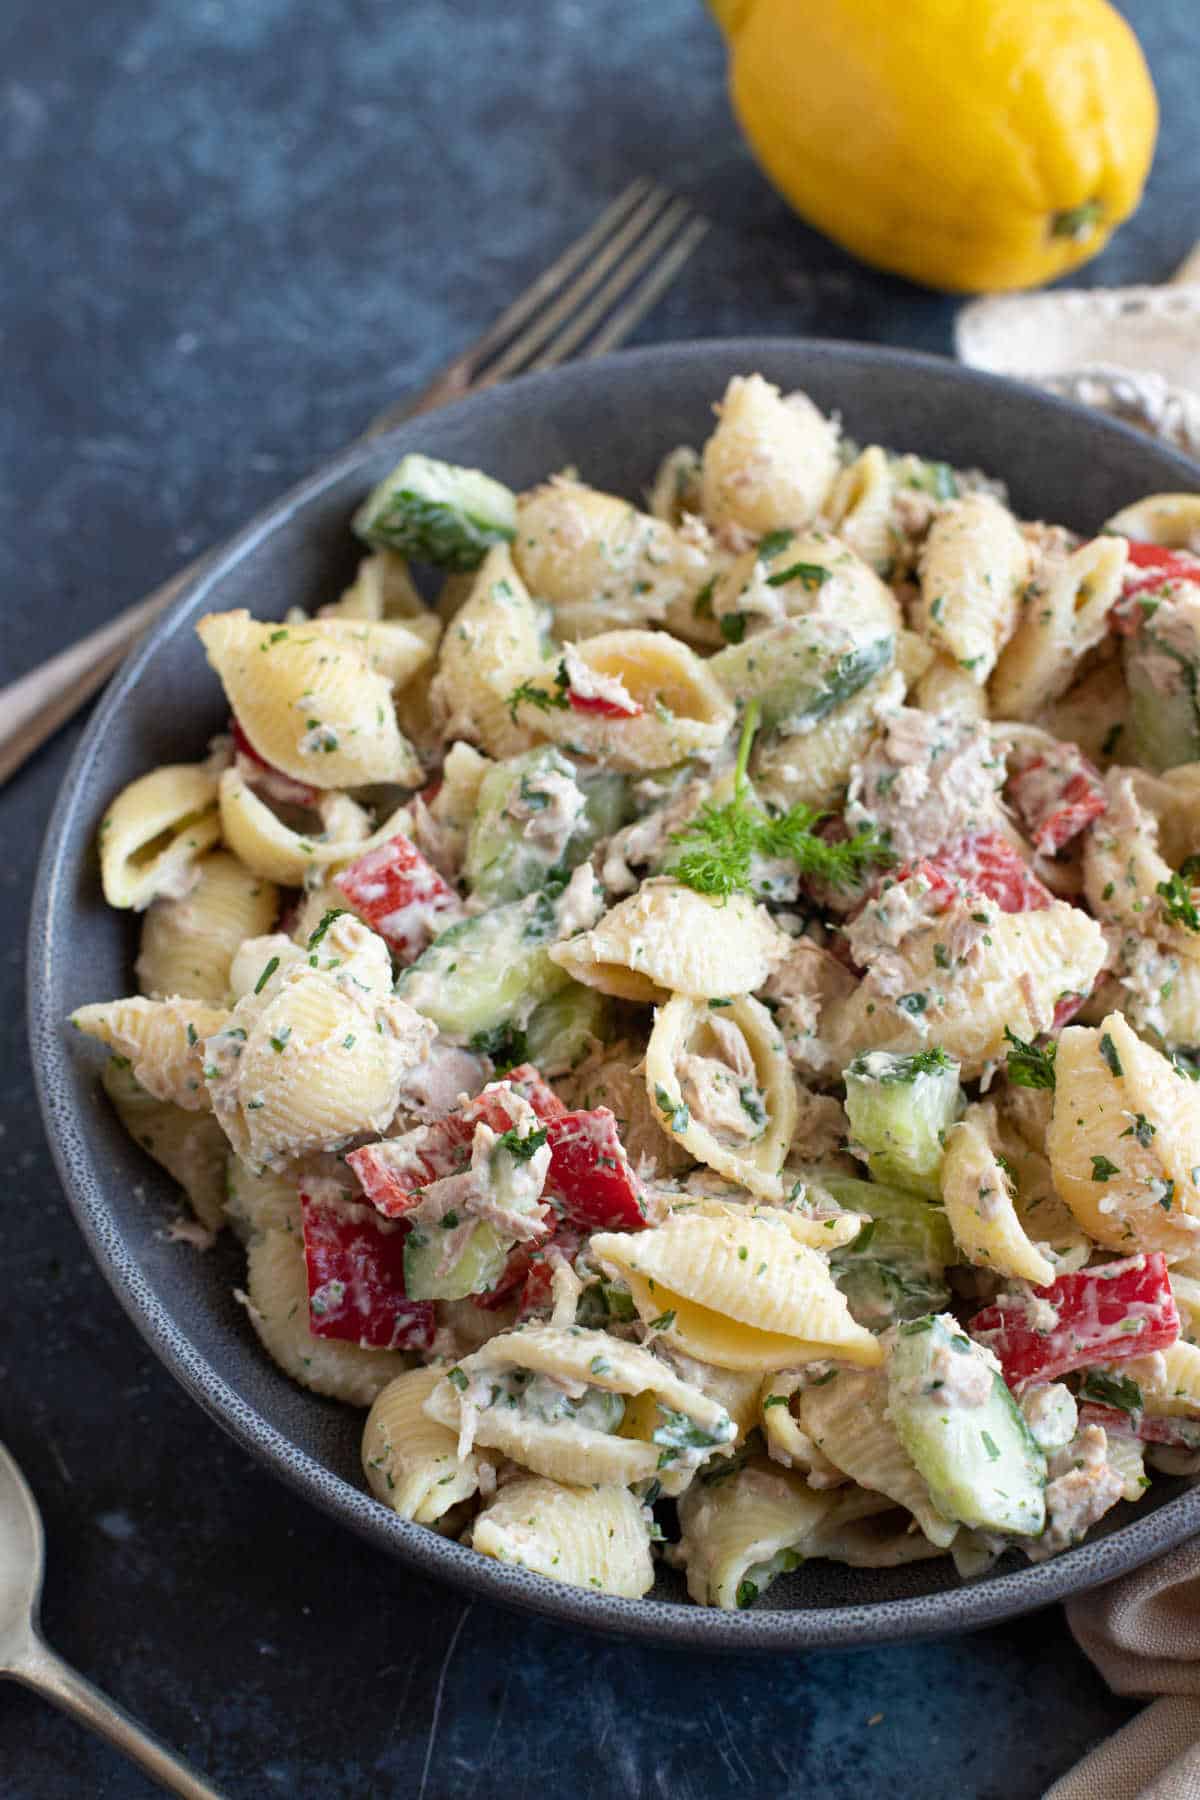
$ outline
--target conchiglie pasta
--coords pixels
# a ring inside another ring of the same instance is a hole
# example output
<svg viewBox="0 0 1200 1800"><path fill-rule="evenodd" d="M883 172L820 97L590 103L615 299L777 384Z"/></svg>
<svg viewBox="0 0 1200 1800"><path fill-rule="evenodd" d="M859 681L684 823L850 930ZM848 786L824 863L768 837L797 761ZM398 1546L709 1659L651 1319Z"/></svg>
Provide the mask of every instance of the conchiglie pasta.
<svg viewBox="0 0 1200 1800"><path fill-rule="evenodd" d="M888 1391L886 1378L881 1372L838 1369L823 1380L804 1386L799 1397L800 1427L829 1460L862 1487L879 1492L911 1513L930 1542L941 1548L949 1546L959 1526L945 1518L934 1506L926 1483L902 1447L887 1411Z"/></svg>
<svg viewBox="0 0 1200 1800"><path fill-rule="evenodd" d="M707 567L703 551L677 534L671 525L642 512L624 500L560 476L520 497L512 560L530 592L553 608L556 635L576 641L622 627L663 621L672 606L689 599L706 581Z"/></svg>
<svg viewBox="0 0 1200 1800"><path fill-rule="evenodd" d="M1092 910L1103 923L1124 927L1153 940L1182 960L1200 960L1200 935L1164 908L1161 888L1170 883L1174 872L1159 847L1171 810L1165 807L1161 824L1158 810L1169 781L1115 766L1106 775L1108 809L1085 839L1083 861L1084 891Z"/></svg>
<svg viewBox="0 0 1200 1800"><path fill-rule="evenodd" d="M696 1159L763 1199L783 1198L782 1171L796 1127L797 1110L796 1084L783 1040L766 1007L746 994L717 1010L700 1001L677 995L657 1012L646 1054L646 1087L675 1141Z"/></svg>
<svg viewBox="0 0 1200 1800"><path fill-rule="evenodd" d="M1019 593L1029 575L1029 549L1011 514L989 495L973 494L946 504L933 520L920 559L920 628L939 651L956 661L981 687L988 680L999 654L1016 628Z"/></svg>
<svg viewBox="0 0 1200 1800"><path fill-rule="evenodd" d="M628 1598L638 1598L648 1592L654 1581L648 1521L640 1502L625 1488L617 1486L571 1487L546 1479L525 1479L507 1484L476 1519L470 1540L476 1552L569 1584Z"/></svg>
<svg viewBox="0 0 1200 1800"><path fill-rule="evenodd" d="M211 1110L211 1100L204 1077L206 1039L225 1028L230 1013L197 1000L174 998L160 1001L138 997L87 1005L76 1010L71 1019L75 1027L129 1061L133 1075L142 1088L159 1100L170 1101L188 1111Z"/></svg>
<svg viewBox="0 0 1200 1800"><path fill-rule="evenodd" d="M874 1048L913 1053L935 1043L960 1062L965 1080L977 1079L986 1064L1004 1058L1006 1026L1028 1041L1050 1028L1059 997L1089 992L1106 956L1101 928L1077 907L1058 901L1042 910L1007 915L976 903L975 910L987 914L987 941L982 939L970 963L948 978L936 960L935 949L945 936L944 929L926 929L904 943L903 991L897 995L889 978L872 967L852 994L831 1006L822 1021L822 1034L844 1050L843 1065L853 1053Z"/></svg>
<svg viewBox="0 0 1200 1800"><path fill-rule="evenodd" d="M1112 1013L1099 1028L1068 1026L1059 1039L1053 1112L1046 1144L1056 1189L1092 1238L1111 1249L1186 1254L1196 1249L1200 1222L1200 1114L1194 1086L1176 1071L1166 1057L1137 1037L1121 1013Z"/></svg>
<svg viewBox="0 0 1200 1800"><path fill-rule="evenodd" d="M446 738L458 737L480 745L489 755L499 758L511 757L531 747L534 739L530 720L513 718L508 699L524 678L540 664L546 644L547 609L536 606L515 567L507 544L490 550L476 572L468 598L454 615L441 642L437 670L429 692L434 716Z"/></svg>
<svg viewBox="0 0 1200 1800"><path fill-rule="evenodd" d="M561 678L561 659L551 654L549 661L520 671L529 688L547 697L544 706L525 698L516 715L535 734L619 770L637 772L667 768L690 757L711 755L721 748L734 722L735 708L719 682L693 650L666 632L626 630L605 632L569 649L566 666L573 669L570 692L616 682L637 711L616 716L553 704Z"/></svg>
<svg viewBox="0 0 1200 1800"><path fill-rule="evenodd" d="M718 998L758 989L789 951L790 941L773 923L764 909L740 894L723 903L668 879L644 882L638 892L609 911L593 929L550 947L549 957L577 981L619 998L649 1002L672 992L699 998Z"/></svg>
<svg viewBox="0 0 1200 1800"><path fill-rule="evenodd" d="M787 1211L773 1208L730 1209L721 1216L676 1213L658 1228L636 1234L596 1234L591 1245L593 1258L627 1283L643 1320L659 1320L665 1343L703 1361L722 1367L765 1370L791 1367L831 1357L865 1366L876 1366L884 1355L877 1339L854 1322L822 1256L805 1242L808 1232Z"/></svg>
<svg viewBox="0 0 1200 1800"><path fill-rule="evenodd" d="M641 1346L616 1339L602 1331L529 1324L522 1329L493 1337L438 1383L424 1405L429 1417L458 1432L462 1454L473 1444L499 1452L537 1474L570 1484L623 1485L656 1478L668 1495L680 1492L697 1468L734 1441L736 1428L722 1405L675 1375L666 1363Z"/></svg>
<svg viewBox="0 0 1200 1800"><path fill-rule="evenodd" d="M424 636L429 628L424 622L430 616L411 578L406 560L394 550L382 549L361 559L354 581L334 604L320 609L319 617L379 622L392 618L420 622L417 627ZM434 614L435 625L441 625ZM437 631L432 634L436 643Z"/></svg>
<svg viewBox="0 0 1200 1800"><path fill-rule="evenodd" d="M1111 606L1119 596L1128 552L1124 538L1099 537L1080 547L1054 569L1047 583L1031 582L1024 597L1016 628L991 677L990 690L992 712L1000 718L1030 720L1069 689L1081 658L1105 638Z"/></svg>
<svg viewBox="0 0 1200 1800"><path fill-rule="evenodd" d="M401 807L373 832L368 813L343 794L325 794L315 806L319 827L311 832L290 828L254 791L237 769L228 769L221 777L219 791L221 827L226 843L244 865L261 878L286 885L305 885L321 872L350 861L400 832L406 832L412 820L408 807Z"/></svg>
<svg viewBox="0 0 1200 1800"><path fill-rule="evenodd" d="M282 1372L303 1387L357 1407L369 1407L382 1389L406 1368L406 1355L402 1352L365 1349L351 1343L313 1336L309 1328L308 1289L303 1241L297 1233L270 1228L252 1238L247 1246L247 1291L244 1297L247 1315L263 1347Z"/></svg>
<svg viewBox="0 0 1200 1800"><path fill-rule="evenodd" d="M841 629L854 644L863 645L899 634L903 618L896 597L865 561L836 536L814 529L806 531L775 532L758 547L748 549L731 561L714 583L711 608L729 643L741 641L729 629L738 620L744 632L747 620L772 624L792 618L803 618Z"/></svg>
<svg viewBox="0 0 1200 1800"><path fill-rule="evenodd" d="M985 719L988 715L987 693L959 663L944 655L938 655L916 683L916 702L925 711L975 720Z"/></svg>
<svg viewBox="0 0 1200 1800"><path fill-rule="evenodd" d="M142 1088L123 1058L109 1057L100 1079L124 1128L182 1188L198 1221L211 1233L220 1229L225 1221L226 1161L229 1147L212 1113L185 1110L173 1102L159 1099Z"/></svg>
<svg viewBox="0 0 1200 1800"><path fill-rule="evenodd" d="M299 1235L303 1229L297 1176L270 1169L255 1170L245 1163L226 1147L224 1217L239 1239L245 1244L253 1237L274 1229Z"/></svg>
<svg viewBox="0 0 1200 1800"><path fill-rule="evenodd" d="M701 503L704 516L714 526L736 526L756 538L782 528L801 528L811 523L820 509L837 473L837 429L802 393L785 396L759 375L732 378L717 409L719 422L702 451Z"/></svg>
<svg viewBox="0 0 1200 1800"><path fill-rule="evenodd" d="M854 765L863 758L879 728L879 718L903 705L905 680L894 670L881 674L805 732L769 738L755 751L751 767L756 794L763 800L784 810L800 803L821 810L834 808L844 793Z"/></svg>
<svg viewBox="0 0 1200 1800"><path fill-rule="evenodd" d="M224 1003L228 990L229 964L241 941L268 931L278 914L279 890L226 852L209 854L196 865L196 882L184 898L161 898L153 902L144 917L136 971L141 991L153 999L181 995L203 999L216 1006Z"/></svg>
<svg viewBox="0 0 1200 1800"><path fill-rule="evenodd" d="M1200 1418L1200 1346L1181 1339L1156 1356L1122 1360L1119 1372L1138 1382L1147 1414L1152 1417Z"/></svg>
<svg viewBox="0 0 1200 1800"><path fill-rule="evenodd" d="M237 611L206 615L196 627L209 659L220 678L237 719L259 756L295 779L324 790L386 781L414 787L421 781L420 765L398 727L392 701L392 690L401 668L416 669L431 653L430 644L404 627L329 620L282 628Z"/></svg>
<svg viewBox="0 0 1200 1800"><path fill-rule="evenodd" d="M435 1030L413 1009L390 994L390 966L383 943L348 915L333 926L322 941L318 968L303 958L249 992L235 1007L229 1028L205 1046L211 1069L208 1082L215 1110L236 1152L255 1167L278 1166L306 1153L333 1150L358 1133L384 1130L395 1112L403 1075L425 1057ZM377 957L361 953L377 947Z"/></svg>
<svg viewBox="0 0 1200 1800"><path fill-rule="evenodd" d="M1107 521L1104 530L1137 541L1148 542L1169 548L1200 551L1200 493L1159 493L1144 497L1118 512Z"/></svg>
<svg viewBox="0 0 1200 1800"><path fill-rule="evenodd" d="M886 451L874 445L863 450L857 458L837 475L824 505L824 512L832 527L846 544L878 573L889 575L895 557L896 547L892 518L893 483Z"/></svg>
<svg viewBox="0 0 1200 1800"><path fill-rule="evenodd" d="M478 1457L472 1452L460 1460L454 1433L424 1414L424 1402L442 1377L440 1368L414 1368L396 1376L375 1398L365 1425L362 1444L362 1464L368 1484L375 1497L402 1517L423 1524L434 1524L455 1506L477 1494L479 1483Z"/></svg>
<svg viewBox="0 0 1200 1800"><path fill-rule="evenodd" d="M1055 1267L1027 1236L1016 1213L1008 1178L985 1134L970 1117L949 1129L940 1178L942 1201L948 1223L965 1261L1038 1286L1048 1286L1055 1278Z"/></svg>
<svg viewBox="0 0 1200 1800"><path fill-rule="evenodd" d="M221 827L217 809L217 775L208 765L165 765L131 783L118 795L101 823L99 838L101 877L105 898L112 907L143 910L158 896L178 897L186 893L196 878L196 866L201 856L220 841Z"/></svg>

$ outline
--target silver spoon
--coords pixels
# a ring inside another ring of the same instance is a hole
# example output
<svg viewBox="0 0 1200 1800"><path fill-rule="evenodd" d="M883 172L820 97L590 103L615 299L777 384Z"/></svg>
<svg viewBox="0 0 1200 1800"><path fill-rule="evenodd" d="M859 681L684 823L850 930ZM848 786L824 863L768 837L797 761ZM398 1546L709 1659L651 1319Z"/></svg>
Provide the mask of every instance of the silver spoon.
<svg viewBox="0 0 1200 1800"><path fill-rule="evenodd" d="M0 1676L10 1676L39 1692L105 1738L165 1788L189 1800L223 1800L217 1791L49 1648L40 1635L38 1618L44 1566L44 1536L37 1504L15 1461L0 1443Z"/></svg>

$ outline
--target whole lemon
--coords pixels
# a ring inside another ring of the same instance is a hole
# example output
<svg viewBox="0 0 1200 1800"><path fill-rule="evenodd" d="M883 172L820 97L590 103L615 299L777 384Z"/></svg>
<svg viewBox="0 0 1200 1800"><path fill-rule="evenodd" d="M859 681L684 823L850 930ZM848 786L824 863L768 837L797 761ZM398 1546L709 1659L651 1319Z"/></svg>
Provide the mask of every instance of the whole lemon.
<svg viewBox="0 0 1200 1800"><path fill-rule="evenodd" d="M710 0L730 45L730 89L736 115L766 173L801 215L864 260L934 287L964 292L1028 287L1052 280L1096 254L1138 203L1153 156L1157 127L1157 99L1141 49L1130 27L1106 0Z"/></svg>

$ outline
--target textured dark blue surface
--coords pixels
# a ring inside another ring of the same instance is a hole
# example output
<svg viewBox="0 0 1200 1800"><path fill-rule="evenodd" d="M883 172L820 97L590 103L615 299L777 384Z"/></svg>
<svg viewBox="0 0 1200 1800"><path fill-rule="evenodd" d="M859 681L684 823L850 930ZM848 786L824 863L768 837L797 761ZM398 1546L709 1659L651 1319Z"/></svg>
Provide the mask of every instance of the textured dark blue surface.
<svg viewBox="0 0 1200 1800"><path fill-rule="evenodd" d="M948 349L953 306L860 268L794 221L752 169L727 118L717 35L689 0L435 4L430 0L301 9L276 0L107 0L104 8L10 0L0 12L0 202L6 267L0 314L7 404L0 417L0 673L15 676L218 538L352 434L380 401L439 366L635 173L652 173L693 197L717 224L686 274L638 336L644 341L737 331L808 332ZM2 797L0 1172L7 1202L0 1270L0 1432L23 1462L44 1507L51 1557L44 1616L51 1641L221 1782L231 1794L534 1796L568 1778L582 1798L824 1794L1027 1800L1129 1711L1106 1694L1054 1613L954 1643L743 1664L606 1645L460 1601L385 1562L281 1490L232 1446L150 1359L87 1258L58 1192L31 1098L19 1001L22 925L36 844L71 743L68 733ZM1169 273L1197 236L1194 0L1140 0L1125 7L1143 34L1164 103L1164 135L1146 206L1085 280L1157 279ZM150 1785L18 1688L0 1688L0 1791L16 1800L82 1795L141 1800Z"/></svg>

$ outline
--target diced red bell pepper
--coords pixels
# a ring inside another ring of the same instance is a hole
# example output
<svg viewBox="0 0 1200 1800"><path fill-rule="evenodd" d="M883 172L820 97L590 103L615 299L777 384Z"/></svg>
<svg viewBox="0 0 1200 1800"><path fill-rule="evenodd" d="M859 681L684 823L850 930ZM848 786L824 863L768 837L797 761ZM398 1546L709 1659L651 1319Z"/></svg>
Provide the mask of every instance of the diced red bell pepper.
<svg viewBox="0 0 1200 1800"><path fill-rule="evenodd" d="M1115 632L1126 637L1136 634L1147 616L1147 612L1139 603L1139 596L1165 591L1169 584L1200 584L1200 558L1187 552L1131 540L1129 544L1129 557L1123 578L1121 595L1110 611L1109 624Z"/></svg>
<svg viewBox="0 0 1200 1800"><path fill-rule="evenodd" d="M528 1269L521 1291L518 1316L524 1317L534 1312L546 1310L552 1305L552 1283L555 1263L548 1253L552 1248L560 1253L572 1267L583 1243L583 1234L565 1221L560 1221L553 1238L547 1243L533 1250L528 1258Z"/></svg>
<svg viewBox="0 0 1200 1800"><path fill-rule="evenodd" d="M294 778L267 761L254 747L237 718L231 717L230 728L236 752L252 765L256 775L261 777L275 802L311 808L316 806L321 797L321 790Z"/></svg>
<svg viewBox="0 0 1200 1800"><path fill-rule="evenodd" d="M334 884L344 894L358 916L382 936L395 957L405 964L413 962L439 933L465 916L464 902L404 833L399 833L361 857L334 878Z"/></svg>
<svg viewBox="0 0 1200 1800"><path fill-rule="evenodd" d="M965 837L938 849L933 855L896 871L892 879L900 882L919 874L931 887L935 906L946 907L964 891L992 900L1002 911L1011 913L1042 909L1054 903L1054 896L1032 872L1014 847L999 832L986 832Z"/></svg>
<svg viewBox="0 0 1200 1800"><path fill-rule="evenodd" d="M607 1107L573 1112L548 1121L547 1128L551 1158L545 1189L561 1203L566 1218L588 1230L641 1230L647 1226L641 1187L620 1141L615 1117Z"/></svg>
<svg viewBox="0 0 1200 1800"><path fill-rule="evenodd" d="M993 1350L1000 1360L1006 1382L1016 1393L1031 1385L1053 1381L1076 1369L1167 1349L1179 1336L1180 1322L1163 1254L1155 1253L1063 1276L1048 1287L1033 1290L1034 1299L1050 1304L1058 1320L1050 1330L1031 1324L1022 1305L1007 1305L1003 1300L982 1310L970 1321L970 1334Z"/></svg>
<svg viewBox="0 0 1200 1800"><path fill-rule="evenodd" d="M567 698L570 709L581 714L611 719L627 719L641 716L645 710L640 702L629 695L624 703L616 699L599 696L583 696L568 688Z"/></svg>
<svg viewBox="0 0 1200 1800"><path fill-rule="evenodd" d="M309 1298L309 1329L314 1336L346 1341L374 1349L429 1349L435 1332L434 1305L428 1301L409 1300L405 1295L403 1259L406 1227L386 1224L371 1208L355 1200L300 1191Z"/></svg>
<svg viewBox="0 0 1200 1800"><path fill-rule="evenodd" d="M1005 913L1017 913L1042 909L1055 903L1053 894L1034 874L1015 848L999 832L986 832L967 837L939 849L934 860L944 873L973 893L989 899Z"/></svg>
<svg viewBox="0 0 1200 1800"><path fill-rule="evenodd" d="M1018 769L1007 784L1009 797L1036 851L1052 856L1091 825L1107 808L1107 794L1099 773L1075 745L1063 744L1049 756L1038 755Z"/></svg>
<svg viewBox="0 0 1200 1800"><path fill-rule="evenodd" d="M504 1082L491 1084L465 1106L399 1138L382 1140L351 1152L346 1159L373 1205L386 1217L400 1218L420 1202L420 1190L434 1181L462 1171L469 1162L475 1127L482 1122L500 1135L513 1126L517 1110L509 1104L509 1089L526 1101L544 1124L566 1115L566 1107L531 1064L513 1070Z"/></svg>
<svg viewBox="0 0 1200 1800"><path fill-rule="evenodd" d="M1088 1401L1079 1408L1079 1424L1081 1428L1090 1424L1100 1424L1109 1435L1137 1438L1145 1442L1192 1450L1200 1447L1200 1420L1155 1416L1144 1413L1130 1413Z"/></svg>

